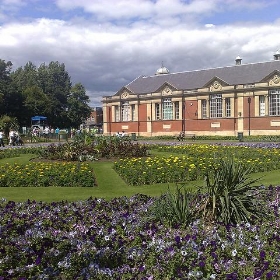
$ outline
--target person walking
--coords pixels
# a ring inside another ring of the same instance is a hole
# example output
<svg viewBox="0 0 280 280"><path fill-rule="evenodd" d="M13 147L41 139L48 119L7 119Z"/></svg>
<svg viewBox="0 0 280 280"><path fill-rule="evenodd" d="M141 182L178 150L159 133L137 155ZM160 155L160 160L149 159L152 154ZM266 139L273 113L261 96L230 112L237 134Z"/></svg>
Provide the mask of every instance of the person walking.
<svg viewBox="0 0 280 280"><path fill-rule="evenodd" d="M0 148L1 146L5 147L3 139L4 135L3 131L1 129L0 131Z"/></svg>

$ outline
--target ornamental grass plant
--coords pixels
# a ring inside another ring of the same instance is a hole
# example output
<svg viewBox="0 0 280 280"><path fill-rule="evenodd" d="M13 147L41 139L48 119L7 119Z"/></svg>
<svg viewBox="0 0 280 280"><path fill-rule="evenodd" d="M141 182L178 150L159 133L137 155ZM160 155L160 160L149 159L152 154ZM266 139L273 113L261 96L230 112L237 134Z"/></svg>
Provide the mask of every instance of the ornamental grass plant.
<svg viewBox="0 0 280 280"><path fill-rule="evenodd" d="M167 223L168 226L175 227L186 227L190 225L198 216L198 206L198 196L192 191L188 190L183 186L177 185L175 191L171 191L169 187L167 191L164 195L163 193L159 198L156 198L152 208L151 209L151 213L155 218L163 223Z"/></svg>
<svg viewBox="0 0 280 280"><path fill-rule="evenodd" d="M262 191L261 185L256 185L260 178L255 179L251 179L252 168L244 165L233 158L219 158L213 166L207 169L205 173L206 195L202 202L203 219L213 222L220 222L226 224L235 224L243 222L251 222L257 219L259 220L268 215L268 211L262 200L258 200Z"/></svg>

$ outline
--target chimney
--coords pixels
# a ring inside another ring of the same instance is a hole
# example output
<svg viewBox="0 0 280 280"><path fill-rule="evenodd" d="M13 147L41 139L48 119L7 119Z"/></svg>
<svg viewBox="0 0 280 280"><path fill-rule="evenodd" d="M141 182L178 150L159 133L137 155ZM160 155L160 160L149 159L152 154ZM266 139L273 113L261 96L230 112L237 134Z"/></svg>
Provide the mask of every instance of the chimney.
<svg viewBox="0 0 280 280"><path fill-rule="evenodd" d="M242 61L241 57L239 56L237 56L235 60L236 64L237 65L241 65Z"/></svg>
<svg viewBox="0 0 280 280"><path fill-rule="evenodd" d="M274 55L274 60L280 60L280 51L278 50Z"/></svg>

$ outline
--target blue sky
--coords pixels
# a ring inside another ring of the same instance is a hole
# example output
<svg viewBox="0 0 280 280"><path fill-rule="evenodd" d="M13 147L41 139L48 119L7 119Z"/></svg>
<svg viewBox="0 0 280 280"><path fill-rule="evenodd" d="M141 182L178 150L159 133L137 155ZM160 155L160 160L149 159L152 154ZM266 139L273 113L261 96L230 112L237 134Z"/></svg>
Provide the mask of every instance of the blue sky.
<svg viewBox="0 0 280 280"><path fill-rule="evenodd" d="M243 63L252 63L272 60L275 52L280 49L280 0L195 0L191 1L175 0L0 0L0 59L13 62L14 70L30 61L37 65L54 61L64 63L73 83L80 82L86 87L87 93L90 97L92 106L101 106L102 96L114 94L122 87L140 75L153 75L162 63L172 72L177 72L233 65L236 56L241 56Z"/></svg>

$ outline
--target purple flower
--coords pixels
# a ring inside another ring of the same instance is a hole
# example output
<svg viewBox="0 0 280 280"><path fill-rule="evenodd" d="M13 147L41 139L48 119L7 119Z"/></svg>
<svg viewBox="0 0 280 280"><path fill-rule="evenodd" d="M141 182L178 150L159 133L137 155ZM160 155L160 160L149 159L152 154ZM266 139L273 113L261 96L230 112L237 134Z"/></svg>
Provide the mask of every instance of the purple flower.
<svg viewBox="0 0 280 280"><path fill-rule="evenodd" d="M271 271L266 274L266 279L273 279L273 272Z"/></svg>
<svg viewBox="0 0 280 280"><path fill-rule="evenodd" d="M176 243L179 244L181 240L180 236L176 236L175 239Z"/></svg>
<svg viewBox="0 0 280 280"><path fill-rule="evenodd" d="M36 265L39 265L41 262L41 257L38 256L35 262Z"/></svg>
<svg viewBox="0 0 280 280"><path fill-rule="evenodd" d="M264 259L266 255L265 251L262 250L260 253L260 258L263 260Z"/></svg>
<svg viewBox="0 0 280 280"><path fill-rule="evenodd" d="M206 267L205 266L205 262L204 261L200 261L199 263L199 267L202 268Z"/></svg>

